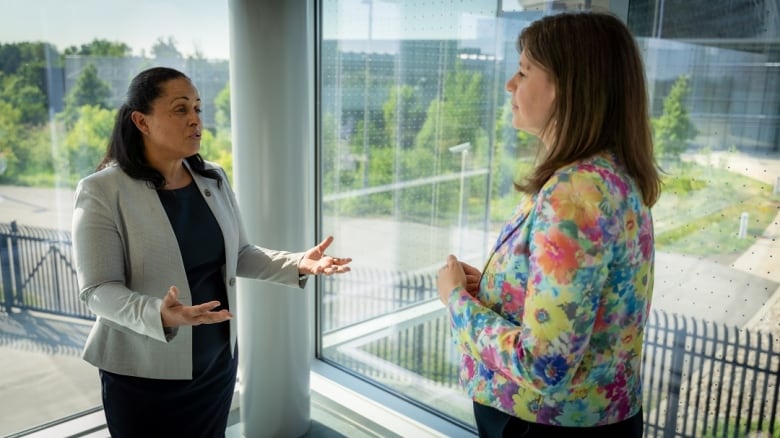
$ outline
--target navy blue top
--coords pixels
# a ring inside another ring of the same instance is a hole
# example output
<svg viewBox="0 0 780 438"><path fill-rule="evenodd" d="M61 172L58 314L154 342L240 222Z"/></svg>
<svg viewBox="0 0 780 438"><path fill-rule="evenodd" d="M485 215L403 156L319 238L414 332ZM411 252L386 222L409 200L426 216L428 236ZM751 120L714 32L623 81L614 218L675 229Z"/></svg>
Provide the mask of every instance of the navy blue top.
<svg viewBox="0 0 780 438"><path fill-rule="evenodd" d="M221 230L214 216L200 193L196 184L193 182L186 187L172 190L158 190L158 194L177 238L191 292L193 305L215 300L222 304L215 310L227 308L228 300L222 272L225 261L225 248ZM203 324L193 327L193 377L199 376L210 367L219 355L229 348L229 321L215 324Z"/></svg>

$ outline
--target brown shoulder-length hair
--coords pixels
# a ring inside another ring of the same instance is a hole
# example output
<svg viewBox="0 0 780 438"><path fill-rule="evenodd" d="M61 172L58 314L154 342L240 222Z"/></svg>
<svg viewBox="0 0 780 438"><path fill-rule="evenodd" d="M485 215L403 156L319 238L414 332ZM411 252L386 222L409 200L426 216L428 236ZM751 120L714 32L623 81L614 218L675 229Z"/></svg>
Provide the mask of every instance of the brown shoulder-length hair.
<svg viewBox="0 0 780 438"><path fill-rule="evenodd" d="M568 164L604 151L612 151L639 187L645 205L652 206L657 201L661 189L660 173L654 157L644 67L636 41L625 25L616 17L607 13L577 12L546 16L532 23L519 34L516 47L549 74L556 88L556 95L550 118L543 129L553 139L534 171L524 182L515 184L518 190L528 193L538 193L556 170Z"/></svg>

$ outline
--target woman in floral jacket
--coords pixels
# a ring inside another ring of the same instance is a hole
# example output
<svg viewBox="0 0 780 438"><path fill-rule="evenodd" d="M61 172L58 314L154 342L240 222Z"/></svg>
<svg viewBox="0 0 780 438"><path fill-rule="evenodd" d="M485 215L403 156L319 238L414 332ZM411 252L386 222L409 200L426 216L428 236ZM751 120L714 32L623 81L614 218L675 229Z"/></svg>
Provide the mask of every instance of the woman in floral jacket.
<svg viewBox="0 0 780 438"><path fill-rule="evenodd" d="M475 418L480 436L600 436L641 437L643 425L640 369L644 329L652 297L654 252L653 225L650 209L660 195L660 178L653 154L644 71L641 57L632 35L620 20L608 14L578 12L546 16L523 30L517 42L520 53L519 69L505 86L511 95L513 126L538 137L543 145L539 162L531 175L515 186L524 195L513 217L506 223L482 272L450 255L438 276L438 291L449 312L454 340L461 354L460 378L474 402Z"/></svg>

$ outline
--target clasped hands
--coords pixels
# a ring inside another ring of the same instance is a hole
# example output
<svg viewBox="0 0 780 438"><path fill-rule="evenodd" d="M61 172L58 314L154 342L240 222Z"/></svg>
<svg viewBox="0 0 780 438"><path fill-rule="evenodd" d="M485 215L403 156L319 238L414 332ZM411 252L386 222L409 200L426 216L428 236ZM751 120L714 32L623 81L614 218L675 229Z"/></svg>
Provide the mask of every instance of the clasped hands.
<svg viewBox="0 0 780 438"><path fill-rule="evenodd" d="M179 292L177 286L171 286L163 299L161 310L161 315L163 327L191 326L218 323L231 319L233 315L229 310L224 309L217 311L213 310L220 306L220 302L215 300L192 306L185 306L178 299ZM312 275L329 275L345 273L350 271L348 264L353 260L349 258L333 257L325 254L326 249L330 246L334 239L331 235L317 245L305 252L298 266L299 274Z"/></svg>
<svg viewBox="0 0 780 438"><path fill-rule="evenodd" d="M480 270L464 262L458 260L455 256L450 254L447 258L444 266L439 269L437 277L437 287L441 301L446 306L448 303L451 292L457 287L462 287L472 296L476 296L478 291L481 274Z"/></svg>

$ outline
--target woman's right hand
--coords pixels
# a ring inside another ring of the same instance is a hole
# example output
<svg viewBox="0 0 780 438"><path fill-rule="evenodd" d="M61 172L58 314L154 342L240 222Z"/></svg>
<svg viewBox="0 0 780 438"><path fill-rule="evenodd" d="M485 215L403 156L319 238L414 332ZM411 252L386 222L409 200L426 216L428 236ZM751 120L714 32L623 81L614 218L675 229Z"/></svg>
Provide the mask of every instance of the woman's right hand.
<svg viewBox="0 0 780 438"><path fill-rule="evenodd" d="M479 282L481 278L481 271L478 269L462 261L459 261L462 268L465 274L466 282L465 289L471 296L476 297L479 290Z"/></svg>
<svg viewBox="0 0 780 438"><path fill-rule="evenodd" d="M212 310L220 306L220 301L212 301L198 305L188 306L184 306L178 299L179 292L177 286L171 286L163 301L161 308L161 315L163 327L194 326L202 324L212 324L226 321L232 318L233 314L226 309L216 311Z"/></svg>

